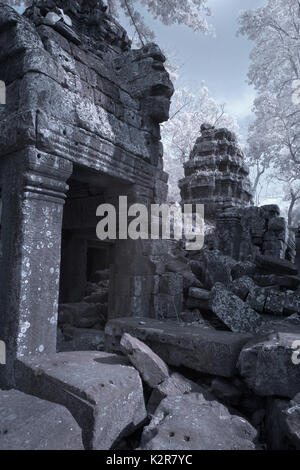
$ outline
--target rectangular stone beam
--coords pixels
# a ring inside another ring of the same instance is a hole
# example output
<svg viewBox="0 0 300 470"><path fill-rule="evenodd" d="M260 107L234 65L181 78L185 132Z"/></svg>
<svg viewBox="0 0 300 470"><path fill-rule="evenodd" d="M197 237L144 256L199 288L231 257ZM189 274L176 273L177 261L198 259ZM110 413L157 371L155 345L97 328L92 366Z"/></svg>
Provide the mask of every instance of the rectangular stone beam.
<svg viewBox="0 0 300 470"><path fill-rule="evenodd" d="M226 377L232 377L236 372L236 366L240 352L244 345L251 339L251 335L204 329L200 327L187 326L174 322L151 320L144 318L121 318L112 320L107 323L105 331L106 339L106 350L115 352L120 350L120 340L124 332L128 333L144 342L169 365L176 366L183 366L200 372L201 373L221 376Z"/></svg>

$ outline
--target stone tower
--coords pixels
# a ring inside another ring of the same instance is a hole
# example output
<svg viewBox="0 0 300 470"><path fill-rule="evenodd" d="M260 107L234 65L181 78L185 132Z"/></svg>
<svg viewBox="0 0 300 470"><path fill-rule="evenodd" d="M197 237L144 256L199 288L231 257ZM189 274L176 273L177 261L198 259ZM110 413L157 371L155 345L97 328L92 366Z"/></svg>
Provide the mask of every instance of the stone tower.
<svg viewBox="0 0 300 470"><path fill-rule="evenodd" d="M236 135L224 128L217 129L209 124L203 124L201 127L201 135L197 140L191 153L189 161L185 163L184 168L185 176L179 183L183 204L200 203L205 205L205 216L206 220L214 220L218 211L231 207L244 207L252 204L252 197L250 181L248 177L249 171L244 162L244 155L237 143Z"/></svg>

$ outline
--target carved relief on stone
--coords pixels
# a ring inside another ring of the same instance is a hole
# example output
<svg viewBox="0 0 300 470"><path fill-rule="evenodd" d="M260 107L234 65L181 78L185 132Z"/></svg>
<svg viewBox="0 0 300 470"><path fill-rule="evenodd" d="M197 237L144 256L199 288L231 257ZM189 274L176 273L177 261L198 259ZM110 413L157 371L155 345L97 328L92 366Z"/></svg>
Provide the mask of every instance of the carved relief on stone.
<svg viewBox="0 0 300 470"><path fill-rule="evenodd" d="M166 59L157 45L150 43L138 50L132 50L128 52L114 61L114 65L117 73L122 77L123 82L127 83L133 96L141 100L141 104L145 114L150 116L155 122L160 123L167 121L169 117L170 103L171 98L174 92L174 88L168 73L165 68L164 63Z"/></svg>

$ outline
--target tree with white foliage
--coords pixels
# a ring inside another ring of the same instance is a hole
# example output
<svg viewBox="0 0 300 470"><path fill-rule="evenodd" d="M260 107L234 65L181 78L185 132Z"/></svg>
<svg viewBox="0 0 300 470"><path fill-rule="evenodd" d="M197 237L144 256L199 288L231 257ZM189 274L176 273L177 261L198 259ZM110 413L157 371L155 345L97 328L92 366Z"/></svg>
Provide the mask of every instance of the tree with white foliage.
<svg viewBox="0 0 300 470"><path fill-rule="evenodd" d="M250 152L250 161L257 167L256 187L261 176L267 170L271 171L274 177L280 174L289 185L290 179L290 167L294 168L292 178L295 185L300 175L300 101L299 96L300 80L300 0L268 0L267 6L242 13L240 20L240 32L256 43L250 55L251 63L248 76L250 84L254 85L258 93L258 97L254 104L255 120L250 125L249 129L248 144Z"/></svg>
<svg viewBox="0 0 300 470"><path fill-rule="evenodd" d="M287 168L286 173L271 176L275 182L281 183L282 189L282 200L288 203L287 212L287 217L289 227L299 225L299 213L300 205L299 207L300 199L300 181L297 174L295 177L295 173L292 168L290 172Z"/></svg>
<svg viewBox="0 0 300 470"><path fill-rule="evenodd" d="M212 96L204 83L197 92L193 93L187 88L178 88L172 99L169 121L162 126L162 139L164 146L164 155L165 169L170 174L169 183L169 201L180 201L180 196L178 186L179 179L183 177L183 163L188 159L196 140L200 134L200 127L205 122L218 127L226 127L232 131L237 133L239 129L237 121L226 113L224 104L218 104Z"/></svg>
<svg viewBox="0 0 300 470"><path fill-rule="evenodd" d="M274 166L275 162L279 163L278 157L282 156L282 151L283 143L281 139L282 135L280 127L281 120L278 117L280 112L277 101L272 94L266 93L261 95L255 100L254 105L255 119L249 123L246 153L247 157L247 163L254 171L253 191L256 196L256 204L259 204L259 189L262 176L264 175Z"/></svg>
<svg viewBox="0 0 300 470"><path fill-rule="evenodd" d="M120 11L124 12L135 31L141 44L154 40L155 36L146 24L142 14L141 15L139 7L145 7L148 13L161 22L166 25L179 24L184 24L196 32L200 32L206 34L210 33L214 30L205 17L212 15L207 5L207 0L106 0L109 11L112 15L118 18L120 15Z"/></svg>
<svg viewBox="0 0 300 470"><path fill-rule="evenodd" d="M207 18L211 15L211 11L208 6L208 0L103 0L107 5L109 13L116 18L120 18L121 14L125 15L134 31L134 35L137 36L139 45L143 45L148 42L153 42L155 38L153 31L147 25L141 12L141 7L145 9L151 16L166 25L179 24L184 24L196 32L207 34L213 32L213 27L208 23ZM35 0L9 0L5 1L12 6L22 6L26 7L32 4Z"/></svg>

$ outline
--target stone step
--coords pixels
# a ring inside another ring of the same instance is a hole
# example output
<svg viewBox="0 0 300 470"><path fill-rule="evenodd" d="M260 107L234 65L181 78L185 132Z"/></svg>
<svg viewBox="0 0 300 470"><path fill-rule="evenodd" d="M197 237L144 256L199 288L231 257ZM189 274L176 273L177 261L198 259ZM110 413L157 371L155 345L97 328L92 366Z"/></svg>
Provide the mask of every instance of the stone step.
<svg viewBox="0 0 300 470"><path fill-rule="evenodd" d="M83 450L81 434L81 430L69 411L64 407L21 392L17 390L11 390L7 391L0 391L0 450Z"/></svg>
<svg viewBox="0 0 300 470"><path fill-rule="evenodd" d="M106 349L113 352L120 351L120 341L123 334L128 333L144 342L160 357L168 364L174 366L184 366L197 371L204 373L226 377L230 377L234 375L236 371L236 365L241 349L253 336L246 334L240 334L204 328L196 326L186 326L181 323L169 321L161 321L143 318L122 318L111 320L107 323L105 331L106 339Z"/></svg>
<svg viewBox="0 0 300 470"><path fill-rule="evenodd" d="M141 379L137 371L129 365L127 359L113 354L102 352L78 351L74 352L64 352L52 355L27 358L17 362L16 369L17 388L25 392L63 405L72 413L82 430L82 438L85 449L108 450L122 437L134 431L146 419L146 412Z"/></svg>

